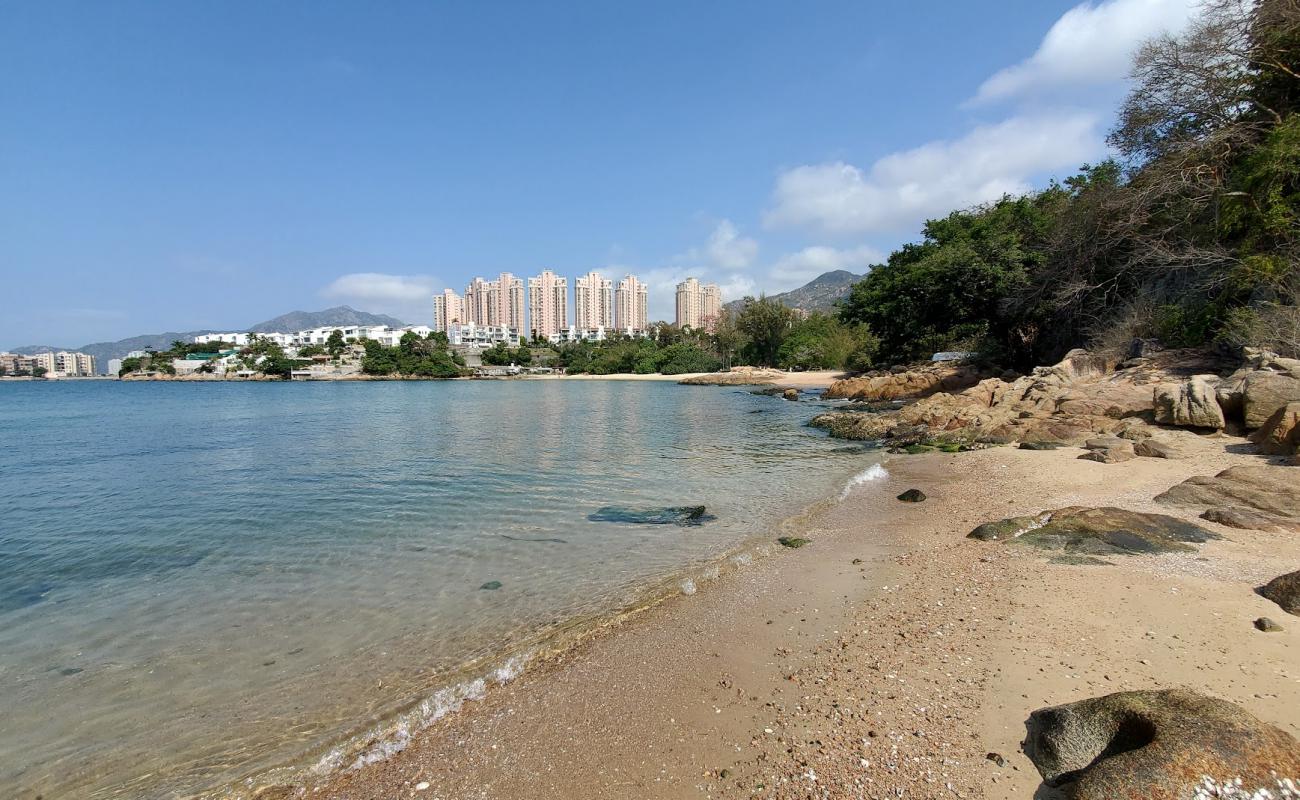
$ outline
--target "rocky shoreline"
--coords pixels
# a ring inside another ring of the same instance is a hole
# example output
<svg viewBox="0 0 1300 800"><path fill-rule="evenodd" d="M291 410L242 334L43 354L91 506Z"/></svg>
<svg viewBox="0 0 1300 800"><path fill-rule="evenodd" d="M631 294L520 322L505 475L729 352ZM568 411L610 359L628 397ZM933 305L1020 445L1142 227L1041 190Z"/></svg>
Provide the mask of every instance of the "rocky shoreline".
<svg viewBox="0 0 1300 800"><path fill-rule="evenodd" d="M920 399L858 401L871 411L829 411L838 435L880 438L899 453L875 481L849 486L841 501L781 532L798 543L638 616L452 716L391 759L309 786L268 788L267 796L342 798L445 797L1099 798L1288 797L1300 775L1300 673L1296 672L1300 606L1300 471L1294 466L1292 406L1286 392L1293 364L1259 353L1241 366L1181 352L1119 365L1076 352L1060 364L1025 376L985 377L955 394L937 390ZM1260 384L1283 404L1265 416ZM1224 416L1221 428L1195 424L1214 417L1209 397Z"/></svg>

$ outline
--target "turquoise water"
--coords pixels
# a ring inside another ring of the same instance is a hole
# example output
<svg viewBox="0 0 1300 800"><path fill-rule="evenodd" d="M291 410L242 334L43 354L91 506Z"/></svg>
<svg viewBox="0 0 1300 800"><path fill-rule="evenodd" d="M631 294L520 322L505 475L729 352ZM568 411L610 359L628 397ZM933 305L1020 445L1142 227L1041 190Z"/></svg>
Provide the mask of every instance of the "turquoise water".
<svg viewBox="0 0 1300 800"><path fill-rule="evenodd" d="M641 600L650 589L711 574L710 568L875 459L804 426L818 405L753 395L743 390L646 382L529 381L523 382L212 384L84 382L0 382L0 797L175 797L233 786L285 763L327 772L400 748L404 737L515 670L528 655L574 624ZM717 518L697 526L627 524L587 518L603 506L699 505Z"/></svg>

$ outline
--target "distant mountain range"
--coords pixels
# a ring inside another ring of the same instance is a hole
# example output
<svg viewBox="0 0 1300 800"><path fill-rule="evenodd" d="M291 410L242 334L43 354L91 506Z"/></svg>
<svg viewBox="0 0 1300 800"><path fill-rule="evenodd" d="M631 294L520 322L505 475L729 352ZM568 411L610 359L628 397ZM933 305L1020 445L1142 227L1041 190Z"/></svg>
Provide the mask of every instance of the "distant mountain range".
<svg viewBox="0 0 1300 800"><path fill-rule="evenodd" d="M865 275L859 275L843 270L837 270L824 273L803 286L787 292L766 296L790 308L798 308L810 312L829 312L834 310L837 303L849 295L852 285L862 280ZM734 312L739 312L745 306L745 301L741 299L726 303L725 307Z"/></svg>
<svg viewBox="0 0 1300 800"><path fill-rule="evenodd" d="M346 305L315 312L294 311L246 328L233 327L220 330L200 330L180 332L169 332L137 336L113 342L96 342L77 347L34 345L15 348L11 351L25 355L65 350L86 353L95 357L97 371L106 373L109 359L122 358L131 351L150 349L165 350L176 340L189 341L199 335L222 332L290 332L318 327L341 325L386 325L390 327L403 327L405 323L391 316L358 311Z"/></svg>
<svg viewBox="0 0 1300 800"><path fill-rule="evenodd" d="M293 311L258 324L248 328L248 332L266 333L271 332L292 332L318 327L360 325L385 325L391 328L402 328L407 324L391 316L358 311L346 305L315 312Z"/></svg>

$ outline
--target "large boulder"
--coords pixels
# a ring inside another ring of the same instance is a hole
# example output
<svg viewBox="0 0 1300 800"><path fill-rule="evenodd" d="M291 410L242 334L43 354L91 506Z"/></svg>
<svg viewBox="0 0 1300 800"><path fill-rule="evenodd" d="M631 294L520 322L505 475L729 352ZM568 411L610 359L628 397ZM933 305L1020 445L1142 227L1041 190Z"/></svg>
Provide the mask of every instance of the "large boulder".
<svg viewBox="0 0 1300 800"><path fill-rule="evenodd" d="M1231 703L1186 690L1123 692L1034 711L1026 722L1025 752L1049 786L1057 788L1068 800L1189 800L1208 777L1216 786L1240 781L1241 797L1278 797L1255 792L1279 790L1279 781L1300 778L1300 744L1287 733L1256 718Z"/></svg>
<svg viewBox="0 0 1300 800"><path fill-rule="evenodd" d="M1249 438L1259 446L1262 453L1277 455L1290 455L1300 450L1300 402L1292 402L1279 409Z"/></svg>
<svg viewBox="0 0 1300 800"><path fill-rule="evenodd" d="M1034 517L1018 517L982 525L973 530L967 537L989 541L1000 541L1071 554L1094 555L1128 555L1132 554L1195 551L1190 545L1221 537L1195 524L1166 515L1137 512L1113 507L1066 507Z"/></svg>
<svg viewBox="0 0 1300 800"><path fill-rule="evenodd" d="M1228 468L1214 476L1193 476L1156 497L1157 502L1177 506L1195 508L1202 510L1219 507L1241 507L1292 520L1300 520L1300 478L1295 469L1287 466L1257 465L1245 465Z"/></svg>
<svg viewBox="0 0 1300 800"><path fill-rule="evenodd" d="M1259 589L1259 593L1264 597L1276 603L1286 612L1300 617L1300 571L1295 571L1275 578Z"/></svg>
<svg viewBox="0 0 1300 800"><path fill-rule="evenodd" d="M1217 377L1197 375L1181 383L1165 383L1155 387L1153 400L1156 422L1169 425L1213 429L1217 430L1225 427L1225 418L1216 396Z"/></svg>
<svg viewBox="0 0 1300 800"><path fill-rule="evenodd" d="M1250 373L1242 382L1243 413L1245 424L1248 429L1261 428L1280 409L1293 402L1300 402L1300 379L1287 373L1264 371Z"/></svg>

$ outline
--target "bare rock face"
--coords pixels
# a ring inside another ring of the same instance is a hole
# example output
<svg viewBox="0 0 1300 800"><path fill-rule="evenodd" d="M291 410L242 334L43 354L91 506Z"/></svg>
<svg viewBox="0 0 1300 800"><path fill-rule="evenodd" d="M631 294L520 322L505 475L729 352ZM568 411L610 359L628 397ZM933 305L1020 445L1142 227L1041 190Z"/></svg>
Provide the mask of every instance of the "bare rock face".
<svg viewBox="0 0 1300 800"><path fill-rule="evenodd" d="M1294 402L1300 402L1300 379L1285 373L1260 371L1249 374L1242 382L1243 413L1245 424L1248 429L1255 429L1264 426L1277 411Z"/></svg>
<svg viewBox="0 0 1300 800"><path fill-rule="evenodd" d="M1300 743L1283 731L1265 723L1235 705L1186 690L1122 692L1034 711L1026 722L1027 736L1024 749L1048 786L1056 787L1070 800L1187 800L1207 777L1219 785L1240 779L1243 796L1275 796L1254 793L1264 789L1277 792L1279 780L1300 777Z"/></svg>
<svg viewBox="0 0 1300 800"><path fill-rule="evenodd" d="M1219 430L1225 427L1225 416L1216 396L1216 389L1219 379L1215 376L1197 375L1181 383L1161 384L1155 387L1153 400L1156 422L1169 425L1203 428Z"/></svg>
<svg viewBox="0 0 1300 800"><path fill-rule="evenodd" d="M988 374L969 364L944 362L933 364L927 364L903 371L849 378L834 382L823 395L826 399L846 399L870 401L923 398L939 392L957 392L975 385Z"/></svg>
<svg viewBox="0 0 1300 800"><path fill-rule="evenodd" d="M1224 507L1236 507L1252 510L1285 520L1300 521L1300 477L1294 468L1286 466L1256 465L1234 466L1213 476L1194 476L1155 497L1157 502L1177 506L1206 509Z"/></svg>
<svg viewBox="0 0 1300 800"><path fill-rule="evenodd" d="M1260 595L1276 603L1286 612L1300 617L1300 571L1295 571L1275 578L1259 590Z"/></svg>
<svg viewBox="0 0 1300 800"><path fill-rule="evenodd" d="M1259 446L1262 453L1277 455L1288 455L1300 452L1300 402L1292 402L1279 409L1249 438Z"/></svg>

